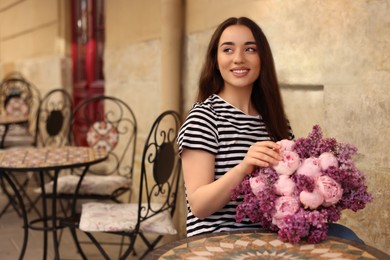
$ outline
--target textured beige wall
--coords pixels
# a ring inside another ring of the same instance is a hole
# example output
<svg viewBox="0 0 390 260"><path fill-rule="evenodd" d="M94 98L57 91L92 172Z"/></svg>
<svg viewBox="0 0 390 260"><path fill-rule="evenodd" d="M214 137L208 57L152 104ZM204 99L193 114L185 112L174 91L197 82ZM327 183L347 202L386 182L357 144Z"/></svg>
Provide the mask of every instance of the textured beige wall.
<svg viewBox="0 0 390 260"><path fill-rule="evenodd" d="M227 17L245 15L251 17L262 27L268 38L272 48L280 82L288 84L289 88L283 88L283 96L286 108L297 137L306 135L311 129L312 124L321 124L326 136L334 137L341 141L355 144L359 150L359 155L356 159L360 169L366 173L369 190L374 194L374 201L363 210L358 212L345 212L341 222L350 227L369 244L389 253L390 235L389 203L390 195L390 141L390 43L390 6L387 0L369 1L337 0L320 1L304 0L287 1L275 0L250 0L237 2L233 1L194 1L187 1L187 13L184 77L184 108L189 109L196 96L197 80L209 39L216 25ZM323 87L312 90L298 87L294 90L294 85L317 85Z"/></svg>
<svg viewBox="0 0 390 260"><path fill-rule="evenodd" d="M160 91L161 79L160 75L161 65L161 43L159 39L161 30L160 19L160 0L132 1L121 0L111 2L106 5L106 42L104 58L104 65L106 88L106 93L121 96L130 105L137 117L138 125L140 130L139 153L141 155L142 144L146 137L147 131L152 124L154 119L160 112Z"/></svg>
<svg viewBox="0 0 390 260"><path fill-rule="evenodd" d="M146 0L138 1L116 0L114 1L106 1L106 44L107 48L112 48L124 46L143 41L159 38L161 29L161 11L160 0Z"/></svg>
<svg viewBox="0 0 390 260"><path fill-rule="evenodd" d="M2 62L10 62L22 58L46 55L51 55L56 53L56 45L53 39L58 35L57 16L58 15L57 2L55 1L33 0L35 1L24 1L2 12L0 18L1 52L1 56Z"/></svg>
<svg viewBox="0 0 390 260"><path fill-rule="evenodd" d="M217 24L229 16L249 16L263 28L271 44L280 81L289 86L282 89L286 108L297 137L307 135L312 124L319 123L327 136L335 137L341 141L353 143L359 148L358 165L367 175L369 187L375 199L367 208L356 213L346 211L341 222L354 229L369 245L374 245L389 253L390 235L389 204L390 194L390 146L389 142L390 128L390 10L389 0L211 0L182 0L185 4L185 30L182 75L182 97L183 113L189 110L196 96L198 78L210 36ZM106 93L121 97L133 107L139 123L139 144L142 144L148 129L161 107L161 94L162 51L161 36L162 29L161 10L162 0L129 1L125 0L106 1L106 44L104 69L106 80ZM5 70L18 69L40 87L45 89L60 86L69 75L69 37L66 24L67 5L65 1L27 0L0 0L0 51L1 77ZM185 219L185 207L181 206L179 211L183 226ZM142 147L137 148L138 155Z"/></svg>
<svg viewBox="0 0 390 260"><path fill-rule="evenodd" d="M69 10L65 2L58 0L49 1L43 0L27 0L21 1L13 0L0 0L0 62L1 66L0 73L0 78L12 71L19 71L30 81L38 87L42 95L53 88L62 88L70 89L70 50L66 43L70 39L69 28L66 27L69 22L68 17Z"/></svg>

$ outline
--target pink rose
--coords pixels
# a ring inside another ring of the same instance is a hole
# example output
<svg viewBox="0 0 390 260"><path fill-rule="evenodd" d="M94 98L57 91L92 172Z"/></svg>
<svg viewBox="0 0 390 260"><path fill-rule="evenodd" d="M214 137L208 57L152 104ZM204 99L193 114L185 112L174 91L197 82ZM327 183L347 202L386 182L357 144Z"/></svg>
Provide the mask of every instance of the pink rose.
<svg viewBox="0 0 390 260"><path fill-rule="evenodd" d="M305 175L314 179L318 178L321 174L321 169L318 163L318 158L310 157L312 158L307 158L303 161L301 165L297 170L297 174L304 175Z"/></svg>
<svg viewBox="0 0 390 260"><path fill-rule="evenodd" d="M292 195L294 191L296 186L294 181L291 179L289 175L279 175L279 178L274 185L275 191L275 193L279 195L288 196Z"/></svg>
<svg viewBox="0 0 390 260"><path fill-rule="evenodd" d="M273 168L278 174L283 175L292 175L298 168L300 164L300 159L298 154L292 151L285 151L281 153L282 160L277 163L279 164L274 165Z"/></svg>
<svg viewBox="0 0 390 260"><path fill-rule="evenodd" d="M320 167L323 171L327 169L332 166L338 168L338 163L337 159L333 154L329 152L324 152L326 153L322 153L319 157L319 165Z"/></svg>
<svg viewBox="0 0 390 260"><path fill-rule="evenodd" d="M281 146L280 152L281 150L281 152L288 151L292 151L292 148L295 142L291 140L286 139L282 139L284 140L281 140L277 142L275 142Z"/></svg>
<svg viewBox="0 0 390 260"><path fill-rule="evenodd" d="M249 179L250 185L252 191L256 196L259 192L263 191L266 185L266 181L264 177L262 175L258 175L260 176L252 177Z"/></svg>
<svg viewBox="0 0 390 260"><path fill-rule="evenodd" d="M304 206L306 210L306 208L315 209L319 206L324 202L324 198L322 192L317 188L311 192L305 191L305 190L301 192L299 197L301 202Z"/></svg>
<svg viewBox="0 0 390 260"><path fill-rule="evenodd" d="M326 207L336 204L342 197L343 193L343 191L340 184L335 181L335 180L328 176L325 175L318 178L317 183L319 190L323 195L325 201L321 204Z"/></svg>
<svg viewBox="0 0 390 260"><path fill-rule="evenodd" d="M273 224L278 226L281 229L284 224L284 218L287 216L294 215L299 209L300 205L298 200L296 197L288 196L282 196L275 200L275 207L276 211L273 217L272 222Z"/></svg>

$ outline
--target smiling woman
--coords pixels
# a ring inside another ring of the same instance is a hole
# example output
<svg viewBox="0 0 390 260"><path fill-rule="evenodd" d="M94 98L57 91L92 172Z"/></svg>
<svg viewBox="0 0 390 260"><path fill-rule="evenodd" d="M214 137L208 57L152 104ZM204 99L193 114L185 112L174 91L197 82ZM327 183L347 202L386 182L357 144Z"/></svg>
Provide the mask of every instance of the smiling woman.
<svg viewBox="0 0 390 260"><path fill-rule="evenodd" d="M264 167L275 164L280 160L279 145L274 141L294 137L289 130L289 125L284 112L270 47L265 36L259 26L248 18L228 18L217 28L210 41L204 66L200 78L199 86L198 103L194 105L181 129L178 141L183 165L183 170L189 208L187 219L187 236L193 236L198 234L259 227L253 224L247 219L238 224L235 220L235 210L238 203L231 200L231 191L240 183L246 175L251 173L255 167Z"/></svg>
<svg viewBox="0 0 390 260"><path fill-rule="evenodd" d="M204 66L200 76L198 100L189 113L181 129L178 137L179 151L182 161L188 206L187 225L187 236L218 232L261 228L259 221L246 215L236 221L237 208L244 200L242 196L232 198L234 189L258 169L277 165L282 158L283 150L279 140L294 138L289 122L285 115L271 49L265 36L260 27L253 21L245 17L227 19L218 26L210 41ZM346 228L331 228L323 232L362 242L352 231ZM285 181L278 186L279 191L288 188Z"/></svg>

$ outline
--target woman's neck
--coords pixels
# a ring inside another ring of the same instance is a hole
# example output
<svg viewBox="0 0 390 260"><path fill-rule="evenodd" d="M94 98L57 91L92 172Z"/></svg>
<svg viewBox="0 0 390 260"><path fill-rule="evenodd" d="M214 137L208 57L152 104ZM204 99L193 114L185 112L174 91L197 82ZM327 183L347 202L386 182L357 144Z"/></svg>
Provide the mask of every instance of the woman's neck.
<svg viewBox="0 0 390 260"><path fill-rule="evenodd" d="M249 91L242 89L228 89L224 88L218 93L217 94L223 99L243 112L248 115L251 115L255 116L259 114L260 113L256 110L251 101L251 90Z"/></svg>

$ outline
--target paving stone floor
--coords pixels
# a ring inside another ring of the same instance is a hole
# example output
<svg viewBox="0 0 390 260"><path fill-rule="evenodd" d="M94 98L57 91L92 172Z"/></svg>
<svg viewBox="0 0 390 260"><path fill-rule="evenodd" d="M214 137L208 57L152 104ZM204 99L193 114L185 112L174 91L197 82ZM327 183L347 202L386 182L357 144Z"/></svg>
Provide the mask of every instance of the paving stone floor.
<svg viewBox="0 0 390 260"><path fill-rule="evenodd" d="M9 208L4 215L0 217L0 260L15 260L19 258L20 250L23 240L23 222L22 218L18 216L14 209ZM29 230L28 239L28 245L24 259L29 260L43 259L43 234L41 231ZM60 245L60 259L82 259L77 252L75 245L71 237L68 229L64 229ZM83 247L88 259L104 259L91 244L84 244ZM119 247L115 245L116 246L109 246L108 250L113 259L117 259ZM0 188L0 212L8 201L2 190ZM52 237L49 233L49 246L48 259L54 259L54 256L52 248ZM144 252L145 247L140 240L136 245L136 250L139 256ZM106 237L100 239L107 239L111 242L119 241L119 236L109 236L106 234L102 234ZM35 214L36 213L29 213L29 218L33 219ZM137 259L140 257L132 256L128 259Z"/></svg>

